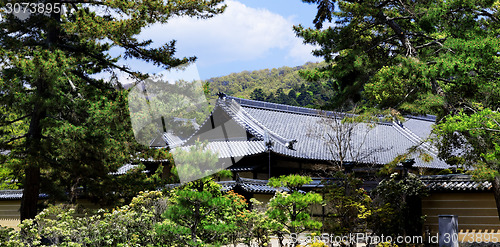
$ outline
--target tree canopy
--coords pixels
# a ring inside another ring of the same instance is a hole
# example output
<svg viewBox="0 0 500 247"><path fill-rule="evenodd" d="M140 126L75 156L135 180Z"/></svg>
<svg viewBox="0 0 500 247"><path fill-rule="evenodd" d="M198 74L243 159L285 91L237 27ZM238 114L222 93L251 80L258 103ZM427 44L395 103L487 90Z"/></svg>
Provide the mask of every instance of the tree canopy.
<svg viewBox="0 0 500 247"><path fill-rule="evenodd" d="M118 72L123 72L138 80L146 79L148 75L122 64L120 59L135 59L142 60L167 69L196 60L194 56L181 58L175 57L175 40L155 48L153 40L140 40L138 36L144 28L155 23L166 23L171 17L182 16L208 18L225 10L222 0L192 1L179 0L169 1L149 0L143 1L99 0L62 2L62 11L46 11L42 13L32 13L24 19L4 10L0 24L0 57L2 65L0 72L0 104L2 108L0 122L1 134L2 166L9 166L24 188L21 210L21 219L32 218L36 215L38 195L42 187L45 191L44 183L53 190L62 185L64 191L71 194L74 189L87 186L97 190L109 188L103 180L109 177L109 172L115 171L136 153L129 125L130 120L125 105L126 93L116 90L122 86L117 80ZM120 48L123 55L117 56L110 55L111 48ZM98 73L108 73L110 79L98 79Z"/></svg>
<svg viewBox="0 0 500 247"><path fill-rule="evenodd" d="M318 4L318 12L315 20L316 28L304 28L299 25L294 28L299 36L303 37L305 42L319 45L320 49L313 51L315 55L324 57L329 64L325 67L304 72L303 75L310 80L321 78L333 78L335 82L335 90L340 97L334 99L337 106L345 102L357 102L368 106L386 109L393 108L403 112L415 114L438 114L438 123L444 124L447 119L443 116L470 115L483 108L496 109L500 106L499 70L500 36L500 1L362 1L334 1L304 0L305 2ZM449 144L441 145L442 158L450 158ZM446 127L447 131L438 131L441 137L454 134L450 127ZM457 138L437 138L445 142L455 140L455 147L460 146ZM461 135L465 140L470 138L471 143L479 143L471 140L474 135ZM332 21L330 26L322 28L325 21ZM476 152L475 161L481 156ZM484 144L482 149L476 146L475 150L484 150Z"/></svg>
<svg viewBox="0 0 500 247"><path fill-rule="evenodd" d="M498 38L500 22L498 9L500 5L499 1L380 1L374 0L366 1L302 0L305 2L318 4L318 12L314 21L316 28L305 28L299 25L294 27L295 31L307 43L319 45L320 49L314 51L314 55L324 57L329 64L325 67L303 73L308 79L327 78L335 79L335 91L339 93L339 98L334 98L336 105L346 101L363 103L384 108L391 107L411 113L433 113L442 116L460 109L475 102L480 102L495 108L499 106L498 71L500 42ZM325 21L331 21L330 25L323 29Z"/></svg>
<svg viewBox="0 0 500 247"><path fill-rule="evenodd" d="M314 20L315 28L294 27L297 34L307 43L320 45L314 54L325 58L328 65L321 68L303 72L303 76L310 80L329 78L334 80L334 89L340 97L334 97L333 105L359 103L366 106L385 109L392 108L404 113L437 115L434 141L438 144L440 157L453 165L476 166L475 174L490 179L496 178L495 185L497 204L500 212L499 142L498 133L500 129L498 111L500 104L500 0L473 1L463 0L397 1L393 0L381 1L376 0L364 1L302 0L307 3L318 5L318 12Z"/></svg>

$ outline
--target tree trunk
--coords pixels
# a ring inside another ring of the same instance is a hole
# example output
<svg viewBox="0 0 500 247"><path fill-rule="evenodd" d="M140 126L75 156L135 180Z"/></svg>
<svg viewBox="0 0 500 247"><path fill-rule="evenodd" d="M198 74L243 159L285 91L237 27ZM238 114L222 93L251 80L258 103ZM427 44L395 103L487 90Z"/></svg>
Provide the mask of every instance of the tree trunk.
<svg viewBox="0 0 500 247"><path fill-rule="evenodd" d="M26 142L26 149L28 154L27 165L25 172L25 177L23 195L21 202L20 214L21 222L25 219L31 219L35 217L37 213L37 205L40 191L41 173L40 162L41 164L40 155L43 151L41 150L42 130L41 121L46 117L47 113L46 109L43 103L50 95L48 92L48 82L40 77L36 82L36 96L40 97L40 100L35 100ZM52 12L51 17L56 21L47 23L47 45L49 50L53 44L57 43L59 32L57 24L60 19L60 13Z"/></svg>
<svg viewBox="0 0 500 247"><path fill-rule="evenodd" d="M34 218L37 214L37 206L39 194L40 184L40 167L36 164L28 164L28 166L25 170L25 180L22 200L21 201L21 221Z"/></svg>
<svg viewBox="0 0 500 247"><path fill-rule="evenodd" d="M498 216L500 220L500 176L496 176L493 182L493 188L494 196L497 208Z"/></svg>
<svg viewBox="0 0 500 247"><path fill-rule="evenodd" d="M33 219L37 213L37 206L40 189L40 166L41 160L40 153L42 153L41 147L42 131L41 120L46 117L46 110L42 106L41 102L35 102L35 106L32 113L28 133L26 139L27 163L25 170L25 176L23 192L23 196L21 202L20 215L21 221L28 219ZM46 94L47 88L47 83L43 80L38 80L36 84L37 88L37 94L43 98Z"/></svg>

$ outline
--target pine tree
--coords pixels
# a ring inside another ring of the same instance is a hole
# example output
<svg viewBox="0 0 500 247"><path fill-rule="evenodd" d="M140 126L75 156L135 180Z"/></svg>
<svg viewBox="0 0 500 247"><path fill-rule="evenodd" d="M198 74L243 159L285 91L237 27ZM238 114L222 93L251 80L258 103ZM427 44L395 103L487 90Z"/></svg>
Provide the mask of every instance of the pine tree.
<svg viewBox="0 0 500 247"><path fill-rule="evenodd" d="M302 74L312 80L323 79L334 79L334 89L338 92L338 96L333 98L337 106L347 102L360 102L383 108L391 107L400 110L413 113L434 113L442 116L460 110L464 105L479 101L496 108L500 106L500 91L497 86L500 78L497 72L500 66L498 55L500 44L498 37L500 28L500 3L496 1L376 1L302 0L319 6L315 21L316 28L293 27L306 43L320 45L314 54L323 57L329 64L321 69L313 70ZM326 21L335 22L330 27L322 28Z"/></svg>
<svg viewBox="0 0 500 247"><path fill-rule="evenodd" d="M500 38L500 2L496 0L475 1L471 0L457 1L432 0L428 1L376 1L302 0L319 6L315 21L315 28L294 27L296 32L307 43L320 45L320 49L313 51L315 55L324 57L329 64L323 68L302 73L309 80L333 79L338 98L334 97L336 105L351 101L383 109L392 108L409 113L438 115L437 126L434 130L441 157L452 165L470 164L476 167L475 172L494 181L494 187L498 210L500 213L500 155L497 134L500 130L498 111L500 107ZM326 21L335 22L331 27L322 28Z"/></svg>
<svg viewBox="0 0 500 247"><path fill-rule="evenodd" d="M119 63L120 57L112 57L109 53L111 48L121 48L125 59L139 59L167 69L195 60L195 57L175 58L175 40L156 48L151 48L152 40L141 41L137 37L145 27L155 23L166 23L171 17L182 16L208 18L223 11L226 6L220 5L223 0L193 1L180 0L168 1L154 0L136 1L114 0L87 1L43 2L43 12L30 14L26 19L7 13L9 4L18 4L18 1L2 1L3 11L3 20L0 24L0 56L3 67L0 72L0 105L7 108L1 119L2 136L1 149L8 151L6 163L15 164L12 170L22 172L23 197L21 207L21 220L32 218L37 214L37 203L41 185L48 184L55 174L61 173L66 179L52 186L70 187L70 192L92 180L94 185L105 184L101 179L129 159L133 144L129 142L130 130L122 124L128 119L124 106L127 96L115 89L121 86L116 80L118 72L123 72L137 79L146 79L147 75ZM97 79L95 75L102 72L110 72L112 80Z"/></svg>

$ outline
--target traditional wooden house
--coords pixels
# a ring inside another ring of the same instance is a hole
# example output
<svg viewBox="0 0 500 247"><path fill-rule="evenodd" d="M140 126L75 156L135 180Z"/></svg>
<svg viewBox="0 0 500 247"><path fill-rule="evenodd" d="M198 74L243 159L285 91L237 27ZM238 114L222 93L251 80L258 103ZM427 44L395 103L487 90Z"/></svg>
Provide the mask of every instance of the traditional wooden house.
<svg viewBox="0 0 500 247"><path fill-rule="evenodd" d="M234 180L220 182L226 190L232 189L248 198L252 197L265 202L272 197L276 189L267 186L267 178L292 173L303 173L317 175L319 171L326 172L344 153L343 161L346 168L350 167L355 172L366 172L369 168L376 169L392 161L400 155L407 154L406 158L415 158L414 169L433 171L452 168L438 157L436 148L423 142L430 135L435 118L431 116L406 116L404 122L391 122L363 123L347 131L353 131L350 136L340 132L324 121L325 117L333 121L338 121L345 115L341 113L329 112L319 112L318 110L243 99L221 95L211 115L193 137L208 141L208 148L219 153L219 158L226 162L230 161L229 169L239 175ZM491 183L473 181L469 175L436 175L421 177L430 190L430 195L422 201L422 214L427 217L424 227L429 234L436 234L438 230L438 215L459 215L459 239L464 242L475 240L484 233L488 234L493 233L500 240L500 225L493 193L491 189ZM202 134L228 123L241 129L245 135L217 137ZM408 150L416 148L433 159L427 162L418 158L418 152L408 154ZM332 142L328 135L336 135L345 139L336 143ZM304 189L313 189L321 187L318 179ZM376 181L369 182L364 185L369 188L377 185ZM354 149L343 153L340 148Z"/></svg>
<svg viewBox="0 0 500 247"><path fill-rule="evenodd" d="M396 122L380 121L368 123L356 123L345 127L339 122L346 114L337 112L323 112L313 109L237 98L220 94L212 113L194 134L186 141L167 133L152 143L158 146L166 146L173 148L186 147L194 144L195 140L206 141L208 149L218 154L220 167L233 171L234 177L231 181L220 181L226 189L233 188L248 199L252 197L267 202L274 194L275 190L267 185L267 178L290 174L303 174L320 178L330 177L341 159L344 167L360 176L368 176L401 155L407 154L406 158L415 158L414 169L429 170L439 170L451 168L448 164L437 158L437 150L423 141L430 135L435 118L431 116L407 116L405 122ZM364 187L368 189L375 187L378 183L370 178L365 180ZM416 156L425 152L432 160L425 162ZM321 186L318 178L308 189ZM421 152L409 153L409 149L416 149Z"/></svg>
<svg viewBox="0 0 500 247"><path fill-rule="evenodd" d="M446 169L451 167L438 158L436 148L422 141L430 135L435 116L407 116L405 122L383 121L351 124L347 127L339 123L346 114L335 112L323 112L313 109L237 98L220 94L212 113L200 127L188 140L182 141L168 134L163 134L163 143L172 148L191 145L197 140L208 142L207 148L219 154L221 167L227 168L245 178L262 179L292 173L299 173L317 176L328 176L335 164L344 166L356 172L367 172L375 170L392 161L398 156L407 154L406 158L415 158L414 169L435 170ZM426 162L418 157L424 153L432 159ZM411 149L417 152L408 154Z"/></svg>
<svg viewBox="0 0 500 247"><path fill-rule="evenodd" d="M266 202L276 190L266 185L269 177L295 173L326 177L330 176L333 171L332 167L340 164L362 176L370 173L393 160L400 155L407 154L407 158L415 158L414 169L437 170L451 168L448 164L437 158L437 150L423 141L430 134L435 118L431 116L407 116L405 122L393 122L381 121L349 125L343 129L339 123L346 114L335 112L323 112L313 109L256 101L232 97L220 94L212 113L190 138L184 140L169 133L164 133L161 138L153 141L152 146L167 146L171 148L191 146L198 140L207 141L207 148L218 154L220 167L231 169L235 175L232 181L221 181L225 189L234 188L248 198L253 197ZM8 197L9 191L2 191L0 195L0 200L4 205L0 212L0 224L5 224L9 220L15 219L18 214L21 192L17 190L17 197ZM423 152L433 159L426 163L417 157ZM125 165L118 173L123 173L135 165ZM309 187L319 186L319 179ZM377 183L368 183L364 186L375 186ZM409 149L420 151L408 154ZM154 163L154 161L145 160L145 162Z"/></svg>

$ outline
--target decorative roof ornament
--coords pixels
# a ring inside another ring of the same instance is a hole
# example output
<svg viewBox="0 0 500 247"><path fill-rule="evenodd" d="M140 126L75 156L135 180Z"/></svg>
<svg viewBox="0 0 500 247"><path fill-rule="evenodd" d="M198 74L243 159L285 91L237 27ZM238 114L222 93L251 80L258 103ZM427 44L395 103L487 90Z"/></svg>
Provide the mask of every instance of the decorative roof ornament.
<svg viewBox="0 0 500 247"><path fill-rule="evenodd" d="M216 95L220 98L218 99L225 100L227 96L226 94L222 92L218 92Z"/></svg>
<svg viewBox="0 0 500 247"><path fill-rule="evenodd" d="M296 142L297 144L297 141L296 140L292 140L292 141L286 143L285 145L287 148L291 150L295 150L293 146Z"/></svg>
<svg viewBox="0 0 500 247"><path fill-rule="evenodd" d="M274 141L273 143L269 135L269 132L266 130L264 134L264 142L266 146L268 151L272 150L274 145ZM287 144L289 143L288 141Z"/></svg>

